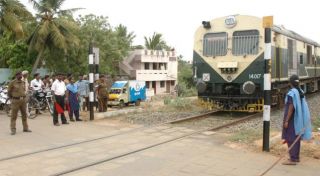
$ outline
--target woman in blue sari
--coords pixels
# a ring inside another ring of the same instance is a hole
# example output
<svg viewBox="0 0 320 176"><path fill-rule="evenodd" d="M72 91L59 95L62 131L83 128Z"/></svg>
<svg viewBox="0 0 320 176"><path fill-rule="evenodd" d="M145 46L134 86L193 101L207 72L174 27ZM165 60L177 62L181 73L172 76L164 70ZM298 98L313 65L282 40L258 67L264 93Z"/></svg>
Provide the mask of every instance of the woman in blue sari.
<svg viewBox="0 0 320 176"><path fill-rule="evenodd" d="M310 114L308 106L303 92L299 85L299 77L296 75L292 75L289 80L290 85L291 89L287 93L285 101L285 107L283 123L282 139L288 144L290 158L282 164L289 165L296 165L300 160L300 150L301 140L310 140L312 132L311 131L311 127Z"/></svg>
<svg viewBox="0 0 320 176"><path fill-rule="evenodd" d="M71 77L69 80L71 82L67 85L66 90L67 88L67 104L68 102L70 109L69 107L70 121L75 121L73 117L73 115L75 115L76 121L82 121L79 117L79 108L80 110L79 101L79 91L78 86L79 85L75 84L74 78Z"/></svg>

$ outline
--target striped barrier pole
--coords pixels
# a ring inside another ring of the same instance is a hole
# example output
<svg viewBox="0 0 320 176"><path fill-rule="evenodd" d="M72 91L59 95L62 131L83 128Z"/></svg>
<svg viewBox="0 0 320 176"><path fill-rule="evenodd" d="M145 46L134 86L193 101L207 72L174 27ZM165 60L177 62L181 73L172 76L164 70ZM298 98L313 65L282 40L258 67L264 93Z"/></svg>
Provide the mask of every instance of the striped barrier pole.
<svg viewBox="0 0 320 176"><path fill-rule="evenodd" d="M94 84L94 68L95 70L94 62L94 58L93 47L91 43L90 42L89 49L89 89L90 93L89 94L89 106L90 116L90 120L94 120L94 107L93 109L94 103L94 88L93 90Z"/></svg>
<svg viewBox="0 0 320 176"><path fill-rule="evenodd" d="M269 152L269 148L270 128L270 122L271 102L271 28L266 26L265 31L265 43L264 62L264 100L263 119L263 151L265 151Z"/></svg>

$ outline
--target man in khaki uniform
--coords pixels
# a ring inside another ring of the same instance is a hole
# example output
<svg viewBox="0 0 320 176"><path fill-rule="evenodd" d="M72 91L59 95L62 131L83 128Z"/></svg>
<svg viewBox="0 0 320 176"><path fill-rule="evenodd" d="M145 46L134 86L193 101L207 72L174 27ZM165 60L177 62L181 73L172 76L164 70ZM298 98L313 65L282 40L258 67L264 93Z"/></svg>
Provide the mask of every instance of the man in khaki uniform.
<svg viewBox="0 0 320 176"><path fill-rule="evenodd" d="M31 130L29 130L27 122L26 105L26 100L25 83L26 82L22 81L22 73L17 71L15 79L11 82L10 83L8 87L8 95L11 100L11 106L12 110L11 123L10 125L11 129L11 135L15 135L16 133L16 121L18 112L20 109L22 116L23 132L31 132Z"/></svg>
<svg viewBox="0 0 320 176"><path fill-rule="evenodd" d="M99 112L106 112L107 110L108 93L107 88L108 86L104 75L100 75L98 83L97 94L98 98Z"/></svg>

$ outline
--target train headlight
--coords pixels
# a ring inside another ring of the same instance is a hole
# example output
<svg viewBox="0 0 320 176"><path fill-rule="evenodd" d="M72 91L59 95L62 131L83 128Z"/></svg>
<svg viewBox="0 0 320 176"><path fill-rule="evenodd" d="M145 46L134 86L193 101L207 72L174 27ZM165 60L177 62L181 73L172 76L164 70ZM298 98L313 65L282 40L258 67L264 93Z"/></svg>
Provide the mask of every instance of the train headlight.
<svg viewBox="0 0 320 176"><path fill-rule="evenodd" d="M255 84L251 81L248 81L244 83L242 89L243 87L243 92L247 94L253 94L254 93L256 88Z"/></svg>

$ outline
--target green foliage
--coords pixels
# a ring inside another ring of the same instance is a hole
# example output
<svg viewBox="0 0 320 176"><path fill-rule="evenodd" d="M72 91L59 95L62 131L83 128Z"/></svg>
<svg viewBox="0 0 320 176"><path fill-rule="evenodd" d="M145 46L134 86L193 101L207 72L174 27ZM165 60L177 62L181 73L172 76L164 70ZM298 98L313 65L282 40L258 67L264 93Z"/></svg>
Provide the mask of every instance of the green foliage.
<svg viewBox="0 0 320 176"><path fill-rule="evenodd" d="M188 87L186 83L187 82L181 81L177 86L177 88L178 96L182 97L186 97L195 96L197 95L197 91L195 87L194 86Z"/></svg>
<svg viewBox="0 0 320 176"><path fill-rule="evenodd" d="M163 50L161 49L169 50L172 48L170 47L169 47L163 39L162 36L162 34L154 32L152 37L146 38L148 37L144 37L145 41L145 47L150 50Z"/></svg>
<svg viewBox="0 0 320 176"><path fill-rule="evenodd" d="M316 117L318 118L312 119L312 125L315 131L317 131L318 128L320 128L320 117Z"/></svg>
<svg viewBox="0 0 320 176"><path fill-rule="evenodd" d="M22 21L27 20L32 18L32 17L31 13L27 10L26 10L25 6L18 1L16 0L0 0L0 33L7 32L12 32L13 35L17 38L22 38L24 35L24 33L22 25Z"/></svg>
<svg viewBox="0 0 320 176"><path fill-rule="evenodd" d="M178 85L177 87L179 96L195 96L197 95L197 91L194 85L193 78L192 65L187 62L183 60L182 61L182 56L179 56L178 59Z"/></svg>
<svg viewBox="0 0 320 176"><path fill-rule="evenodd" d="M29 56L27 53L28 49L28 45L23 41L21 40L17 41L13 40L13 35L10 33L4 33L0 39L0 66L4 68L8 67L14 70L31 70L32 65L34 61L35 55L35 53L31 53Z"/></svg>
<svg viewBox="0 0 320 176"><path fill-rule="evenodd" d="M62 10L61 7L66 0L29 0L33 3L34 7L38 14L37 15L39 21L33 32L29 38L28 43L29 47L29 51L37 50L38 54L37 58L34 64L32 69L32 73L34 73L41 61L47 49L51 50L59 49L65 52L70 48L74 48L78 46L79 42L78 38L74 34L74 32L78 27L72 17L71 13L79 9L72 9Z"/></svg>
<svg viewBox="0 0 320 176"><path fill-rule="evenodd" d="M164 104L174 108L178 110L187 110L191 108L193 106L191 101L187 99L179 97L177 97L173 99L169 98L171 97L166 97L164 100Z"/></svg>
<svg viewBox="0 0 320 176"><path fill-rule="evenodd" d="M131 47L133 40L135 36L133 32L129 32L125 26L121 25L118 26L113 29L109 23L107 17L90 14L89 15L81 16L76 20L80 30L76 34L80 40L80 46L77 48L73 48L68 54L68 60L74 63L81 67L80 71L82 74L88 71L87 64L88 66L88 53L89 43L93 42L94 46L98 47L100 51L100 63L99 67L101 73L118 74L118 64L128 53Z"/></svg>

